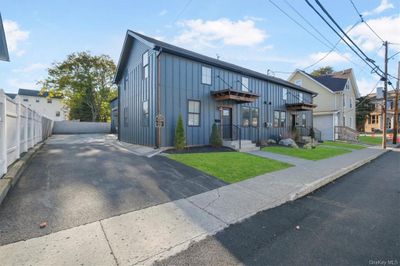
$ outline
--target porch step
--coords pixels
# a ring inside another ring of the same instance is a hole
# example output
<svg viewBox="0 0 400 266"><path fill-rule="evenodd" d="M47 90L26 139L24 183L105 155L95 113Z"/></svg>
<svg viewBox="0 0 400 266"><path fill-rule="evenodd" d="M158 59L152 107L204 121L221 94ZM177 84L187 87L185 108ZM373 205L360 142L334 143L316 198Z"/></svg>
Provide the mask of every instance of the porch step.
<svg viewBox="0 0 400 266"><path fill-rule="evenodd" d="M223 144L225 146L242 152L249 151L259 150L259 148L250 140L242 140L241 143L241 149L239 143L239 141L238 140L232 141L225 141L224 139Z"/></svg>

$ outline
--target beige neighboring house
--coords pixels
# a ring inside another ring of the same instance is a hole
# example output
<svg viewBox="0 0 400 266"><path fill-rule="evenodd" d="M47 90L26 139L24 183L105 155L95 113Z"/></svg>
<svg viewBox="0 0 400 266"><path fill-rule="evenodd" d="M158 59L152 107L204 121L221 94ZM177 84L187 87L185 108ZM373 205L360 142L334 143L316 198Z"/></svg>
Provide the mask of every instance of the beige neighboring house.
<svg viewBox="0 0 400 266"><path fill-rule="evenodd" d="M40 114L54 121L68 120L68 109L64 104L61 97L57 97L49 98L47 93L41 95L39 90L19 89L18 94L7 94L9 97L14 98L24 104L28 106Z"/></svg>
<svg viewBox="0 0 400 266"><path fill-rule="evenodd" d="M301 70L297 70L289 77L288 81L318 93L313 102L317 105L313 112L313 127L321 131L321 136L322 140L333 140L337 138L335 135L335 126L343 126L350 131L356 130L356 99L360 97L356 80L352 68L344 70L332 73L333 74L318 76L320 77L313 76Z"/></svg>

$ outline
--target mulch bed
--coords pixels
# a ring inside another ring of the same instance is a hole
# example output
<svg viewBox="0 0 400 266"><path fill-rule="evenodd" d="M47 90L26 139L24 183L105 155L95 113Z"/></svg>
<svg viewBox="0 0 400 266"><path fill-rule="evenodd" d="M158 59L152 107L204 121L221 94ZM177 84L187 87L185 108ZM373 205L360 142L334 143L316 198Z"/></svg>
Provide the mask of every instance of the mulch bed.
<svg viewBox="0 0 400 266"><path fill-rule="evenodd" d="M200 153L219 152L233 152L234 150L230 148L226 147L221 147L203 146L198 146L194 147L188 147L183 150L170 149L165 151L164 152L164 153L173 154L194 153Z"/></svg>

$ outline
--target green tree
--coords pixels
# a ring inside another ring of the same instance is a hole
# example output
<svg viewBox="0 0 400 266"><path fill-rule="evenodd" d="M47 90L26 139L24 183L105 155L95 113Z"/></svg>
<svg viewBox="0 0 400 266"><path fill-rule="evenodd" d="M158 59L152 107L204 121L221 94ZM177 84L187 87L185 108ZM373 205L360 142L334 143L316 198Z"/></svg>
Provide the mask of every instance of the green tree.
<svg viewBox="0 0 400 266"><path fill-rule="evenodd" d="M117 88L113 83L116 67L112 59L106 55L95 56L90 54L90 52L79 52L68 55L65 61L54 63L48 70L48 77L39 83L42 85L42 92L49 92L50 97L62 95L65 103L70 111L70 119L79 119L82 121L110 121L111 116L110 111L109 101L117 95Z"/></svg>
<svg viewBox="0 0 400 266"><path fill-rule="evenodd" d="M368 96L369 95L358 98L358 102L356 105L356 127L358 131L363 132L364 130L364 124L366 120L375 107L373 103L371 103L371 100Z"/></svg>
<svg viewBox="0 0 400 266"><path fill-rule="evenodd" d="M213 122L212 130L209 141L212 146L215 147L221 147L223 143L223 141L221 137L221 135L216 124L214 123Z"/></svg>
<svg viewBox="0 0 400 266"><path fill-rule="evenodd" d="M331 74L334 72L333 68L330 66L324 66L326 67L321 67L312 71L311 74L313 76L318 76L316 77L324 75Z"/></svg>
<svg viewBox="0 0 400 266"><path fill-rule="evenodd" d="M174 145L176 149L181 150L186 146L185 132L184 129L182 116L183 115L179 114L177 124L175 131L174 141Z"/></svg>

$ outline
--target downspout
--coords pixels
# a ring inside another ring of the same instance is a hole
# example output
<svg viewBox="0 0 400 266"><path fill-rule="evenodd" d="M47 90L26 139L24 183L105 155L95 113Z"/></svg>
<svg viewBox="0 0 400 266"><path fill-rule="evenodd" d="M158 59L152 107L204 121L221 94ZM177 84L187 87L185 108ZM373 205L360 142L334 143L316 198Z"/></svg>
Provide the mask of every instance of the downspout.
<svg viewBox="0 0 400 266"><path fill-rule="evenodd" d="M162 48L160 48L157 54L157 105L156 112L157 110L157 115L156 117L160 118L161 116L161 82L160 63L160 56L162 52ZM162 144L161 139L161 127L160 125L156 125L156 148L160 148Z"/></svg>

